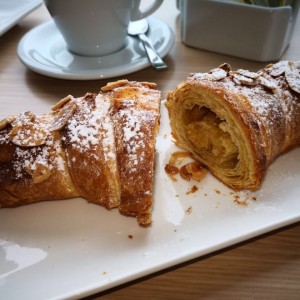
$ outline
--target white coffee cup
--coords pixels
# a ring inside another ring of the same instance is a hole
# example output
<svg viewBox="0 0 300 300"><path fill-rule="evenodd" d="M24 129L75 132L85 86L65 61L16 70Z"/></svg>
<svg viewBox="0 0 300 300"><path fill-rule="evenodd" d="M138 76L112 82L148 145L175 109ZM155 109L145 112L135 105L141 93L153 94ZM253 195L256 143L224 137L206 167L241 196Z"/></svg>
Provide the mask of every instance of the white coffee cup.
<svg viewBox="0 0 300 300"><path fill-rule="evenodd" d="M127 30L130 21L135 21L147 17L159 8L163 0L152 0L152 4L145 9L141 9L140 0L43 0L58 29L66 42L69 51L79 55L88 56L102 56L116 52L121 49L126 45L127 37Z"/></svg>

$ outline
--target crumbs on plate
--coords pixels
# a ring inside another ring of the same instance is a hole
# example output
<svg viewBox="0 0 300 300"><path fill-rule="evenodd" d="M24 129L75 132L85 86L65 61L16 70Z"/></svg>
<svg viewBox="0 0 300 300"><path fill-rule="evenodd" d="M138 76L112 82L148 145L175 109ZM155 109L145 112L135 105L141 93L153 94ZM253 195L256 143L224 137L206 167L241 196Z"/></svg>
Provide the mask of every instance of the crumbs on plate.
<svg viewBox="0 0 300 300"><path fill-rule="evenodd" d="M186 158L187 159L191 160L192 158L191 154L189 152L185 151L177 151L173 153L172 154L168 162L165 166L165 171L173 181L177 181L178 180L174 177L179 173L180 177L187 181L195 180L198 181L202 180L205 176L207 172L207 170L203 165L198 162L194 161L191 161L187 163L185 163Z"/></svg>
<svg viewBox="0 0 300 300"><path fill-rule="evenodd" d="M198 191L198 187L197 187L194 185L190 190L185 193L188 195L194 193Z"/></svg>
<svg viewBox="0 0 300 300"><path fill-rule="evenodd" d="M185 211L186 214L191 214L192 212L192 206L189 206Z"/></svg>

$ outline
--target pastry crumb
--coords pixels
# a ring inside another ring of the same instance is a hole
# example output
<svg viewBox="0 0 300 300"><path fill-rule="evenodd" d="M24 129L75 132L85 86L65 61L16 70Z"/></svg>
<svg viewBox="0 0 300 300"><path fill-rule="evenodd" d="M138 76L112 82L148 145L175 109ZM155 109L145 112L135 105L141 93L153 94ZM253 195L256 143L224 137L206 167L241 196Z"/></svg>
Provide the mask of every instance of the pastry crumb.
<svg viewBox="0 0 300 300"><path fill-rule="evenodd" d="M179 174L181 178L187 181L189 181L192 179L199 182L200 181L204 178L208 171L207 170L201 163L194 161L190 161L191 159L193 160L193 158L189 152L183 151L178 151L173 153L172 154L168 162L165 166L165 171L173 181L177 181L178 180L174 177L179 173ZM184 163L187 158L189 161L190 162Z"/></svg>
<svg viewBox="0 0 300 300"><path fill-rule="evenodd" d="M192 206L190 206L186 209L185 213L187 214L191 214L192 210Z"/></svg>
<svg viewBox="0 0 300 300"><path fill-rule="evenodd" d="M239 195L234 195L234 203L242 206L248 206L247 198L246 200L241 199Z"/></svg>
<svg viewBox="0 0 300 300"><path fill-rule="evenodd" d="M198 187L197 187L194 185L190 190L185 193L188 195L194 193L197 191L198 191Z"/></svg>

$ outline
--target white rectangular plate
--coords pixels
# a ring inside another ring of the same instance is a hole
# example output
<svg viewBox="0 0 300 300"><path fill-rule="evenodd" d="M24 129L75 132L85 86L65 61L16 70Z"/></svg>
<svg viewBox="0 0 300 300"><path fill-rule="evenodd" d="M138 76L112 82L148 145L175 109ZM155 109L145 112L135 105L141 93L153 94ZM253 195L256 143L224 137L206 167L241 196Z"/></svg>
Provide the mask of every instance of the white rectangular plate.
<svg viewBox="0 0 300 300"><path fill-rule="evenodd" d="M2 35L11 28L15 25L23 18L28 14L39 6L42 2L42 0L0 0L0 36Z"/></svg>
<svg viewBox="0 0 300 300"><path fill-rule="evenodd" d="M164 167L170 156L176 149L172 143L166 110L163 104L162 109L161 129L157 142L154 207L153 212L153 225L149 228L140 228L134 218L122 216L117 210L110 211L81 199L38 203L17 208L0 210L0 299L75 299L101 291L137 278L228 246L280 227L300 220L300 148L296 149L278 158L269 168L263 186L258 192L252 193L244 192L234 193L208 174L200 183L193 181L188 182L178 178L176 183L165 174ZM234 201L237 196L247 205L239 205ZM199 188L195 193L186 194L195 185Z"/></svg>

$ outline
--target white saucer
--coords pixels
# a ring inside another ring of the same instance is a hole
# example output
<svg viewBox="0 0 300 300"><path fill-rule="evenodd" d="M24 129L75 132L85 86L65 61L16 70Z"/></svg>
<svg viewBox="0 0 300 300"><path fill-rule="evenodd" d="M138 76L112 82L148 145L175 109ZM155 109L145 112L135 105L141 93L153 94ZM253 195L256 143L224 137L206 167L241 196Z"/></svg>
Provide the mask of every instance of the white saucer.
<svg viewBox="0 0 300 300"><path fill-rule="evenodd" d="M15 25L27 15L38 7L42 4L42 0L22 0L24 1L16 0L0 0L0 36L2 35Z"/></svg>
<svg viewBox="0 0 300 300"><path fill-rule="evenodd" d="M127 36L127 45L122 49L116 53L100 57L86 57L73 54L67 50L65 41L57 29L53 21L49 21L34 28L25 35L21 40L18 46L17 52L20 59L28 68L36 72L47 76L64 79L81 80L104 79L132 73L150 66L142 44L137 38ZM174 34L167 24L153 17L148 18L149 24L149 30L147 33L161 57L165 56L173 46L174 42Z"/></svg>

